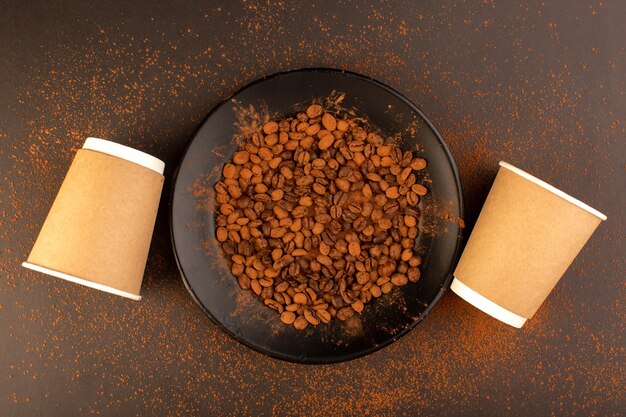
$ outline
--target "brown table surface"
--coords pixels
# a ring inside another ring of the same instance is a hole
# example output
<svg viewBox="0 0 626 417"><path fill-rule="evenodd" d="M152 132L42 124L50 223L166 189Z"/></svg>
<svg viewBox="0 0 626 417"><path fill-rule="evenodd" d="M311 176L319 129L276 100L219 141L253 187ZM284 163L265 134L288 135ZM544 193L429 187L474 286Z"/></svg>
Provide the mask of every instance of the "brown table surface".
<svg viewBox="0 0 626 417"><path fill-rule="evenodd" d="M486 1L282 2L271 5L260 2L117 1L107 5L86 1L22 1L2 2L0 12L0 416L155 415L397 416L622 415L626 409L624 240L626 89L626 1ZM178 274L169 241L167 202L171 177L188 139L211 108L251 80L271 73L303 67L336 67L369 75L401 91L431 118L449 145L460 169L466 202L466 222L471 229L501 160L509 161L565 190L608 215L534 319L519 331L490 318L449 292L420 326L398 342L365 358L330 366L304 366L270 359L235 342L209 321L191 299ZM74 154L88 135L109 138L144 150L166 160L168 178L145 276L142 302L130 301L21 268Z"/></svg>

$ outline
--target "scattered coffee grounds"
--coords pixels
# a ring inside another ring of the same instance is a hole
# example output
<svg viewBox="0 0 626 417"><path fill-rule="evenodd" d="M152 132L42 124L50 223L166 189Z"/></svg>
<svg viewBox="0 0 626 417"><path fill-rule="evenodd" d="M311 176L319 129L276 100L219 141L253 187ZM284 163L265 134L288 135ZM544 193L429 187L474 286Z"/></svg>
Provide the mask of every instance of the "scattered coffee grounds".
<svg viewBox="0 0 626 417"><path fill-rule="evenodd" d="M312 324L329 323L334 317L344 321L364 310L366 303L391 291L395 287L419 280L421 258L414 253L420 215L417 205L428 189L417 181L415 172L426 168L426 161L385 141L376 133L367 131L354 120L336 117L314 103L294 118L267 122L242 145L223 169L223 178L215 186L218 212L216 216L216 237L241 288L252 291L269 307L277 311L282 321L301 330Z"/></svg>

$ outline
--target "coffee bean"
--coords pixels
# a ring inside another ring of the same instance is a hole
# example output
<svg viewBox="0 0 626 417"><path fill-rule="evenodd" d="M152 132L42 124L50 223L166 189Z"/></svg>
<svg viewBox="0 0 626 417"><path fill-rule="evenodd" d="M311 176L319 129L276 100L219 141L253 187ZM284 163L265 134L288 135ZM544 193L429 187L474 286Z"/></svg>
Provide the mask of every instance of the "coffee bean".
<svg viewBox="0 0 626 417"><path fill-rule="evenodd" d="M396 267L396 262L390 260L385 262L380 265L379 266L377 271L379 275L383 277L387 277L389 276L395 271Z"/></svg>
<svg viewBox="0 0 626 417"><path fill-rule="evenodd" d="M328 267L332 265L332 260L329 256L321 254L317 256L316 260L321 264Z"/></svg>
<svg viewBox="0 0 626 417"><path fill-rule="evenodd" d="M296 314L291 311L284 311L280 314L280 318L283 323L288 324L293 324L296 319Z"/></svg>
<svg viewBox="0 0 626 417"><path fill-rule="evenodd" d="M298 329L329 322L334 317L344 320L363 310L364 304L398 286L419 280L421 258L412 252L419 233L419 196L427 193L426 187L418 182L415 172L426 168L426 162L409 151L404 152L375 133L366 131L351 120L337 119L318 105L313 105L295 116L263 124L233 155L233 159L222 167L222 179L215 184L218 213L215 217L216 237L241 288L253 291L269 307L279 311L282 321Z"/></svg>
<svg viewBox="0 0 626 417"><path fill-rule="evenodd" d="M250 156L248 152L246 151L239 151L234 153L233 158L233 163L237 165L242 165L248 162Z"/></svg>
<svg viewBox="0 0 626 417"><path fill-rule="evenodd" d="M420 184L416 184L412 186L412 191L418 195L418 196L422 196L426 195L428 191L427 188Z"/></svg>
<svg viewBox="0 0 626 417"><path fill-rule="evenodd" d="M356 214L361 213L362 209L362 208L359 204L355 203L353 203L348 206L348 209L352 212Z"/></svg>
<svg viewBox="0 0 626 417"><path fill-rule="evenodd" d="M284 308L281 304L274 300L269 298L264 300L264 304L273 309L278 311L278 313L282 315Z"/></svg>
<svg viewBox="0 0 626 417"><path fill-rule="evenodd" d="M337 311L337 318L340 320L344 321L350 318L354 315L355 311L352 307L348 306L342 308Z"/></svg>
<svg viewBox="0 0 626 417"><path fill-rule="evenodd" d="M386 156L390 155L393 148L391 145L381 145L377 147L376 153L380 156Z"/></svg>
<svg viewBox="0 0 626 417"><path fill-rule="evenodd" d="M370 279L370 275L368 272L364 271L359 271L356 276L358 284L363 285L367 284L368 283Z"/></svg>
<svg viewBox="0 0 626 417"><path fill-rule="evenodd" d="M331 114L327 113L325 113L322 117L322 123L325 129L332 132L336 129L337 123L336 119Z"/></svg>
<svg viewBox="0 0 626 417"><path fill-rule="evenodd" d="M396 199L400 196L398 188L398 187L393 186L395 187L390 187L385 190L385 193L386 197L394 199Z"/></svg>
<svg viewBox="0 0 626 417"><path fill-rule="evenodd" d="M352 308L355 312L360 313L363 311L364 307L364 303L360 300L355 300L351 305Z"/></svg>
<svg viewBox="0 0 626 417"><path fill-rule="evenodd" d="M291 213L294 218L300 218L305 216L308 211L308 208L304 206L299 206L294 209L293 210Z"/></svg>
<svg viewBox="0 0 626 417"><path fill-rule="evenodd" d="M331 315L328 311L324 309L319 309L321 310L315 310L315 313L316 315L322 323L329 323L331 320Z"/></svg>
<svg viewBox="0 0 626 417"><path fill-rule="evenodd" d="M264 124L263 128L262 128L264 133L268 135L277 132L279 128L278 123L273 121L267 122L269 123Z"/></svg>
<svg viewBox="0 0 626 417"><path fill-rule="evenodd" d="M400 209L400 205L397 200L391 200L386 203L383 208L383 211L389 215L395 213Z"/></svg>
<svg viewBox="0 0 626 417"><path fill-rule="evenodd" d="M395 174L399 176L398 177L397 179L399 184L404 184L411 173L412 169L410 167L406 167L399 173L401 174Z"/></svg>
<svg viewBox="0 0 626 417"><path fill-rule="evenodd" d="M369 290L371 294L374 298L377 298L381 296L382 294L382 292L379 286L375 285L372 285Z"/></svg>
<svg viewBox="0 0 626 417"><path fill-rule="evenodd" d="M304 317L311 325L316 326L320 323L320 320L310 309L306 308L303 313Z"/></svg>
<svg viewBox="0 0 626 417"><path fill-rule="evenodd" d="M324 226L322 223L318 223L316 222L311 230L312 233L316 235L320 235L324 230Z"/></svg>
<svg viewBox="0 0 626 417"><path fill-rule="evenodd" d="M326 150L331 147L335 139L332 135L328 134L319 140L318 146L320 150Z"/></svg>
<svg viewBox="0 0 626 417"><path fill-rule="evenodd" d="M330 215L333 219L337 219L340 217L341 217L342 212L342 208L340 206L334 205L330 208Z"/></svg>
<svg viewBox="0 0 626 417"><path fill-rule="evenodd" d="M423 170L426 166L427 165L426 160L425 160L421 158L415 158L411 161L410 166L411 168L416 171Z"/></svg>
<svg viewBox="0 0 626 417"><path fill-rule="evenodd" d="M391 259L398 260L400 259L402 253L402 249L401 245L398 244L394 244L390 246L389 251L389 256Z"/></svg>
<svg viewBox="0 0 626 417"><path fill-rule="evenodd" d="M218 241L220 242L224 242L228 237L228 233L225 227L218 227L216 230L216 236Z"/></svg>
<svg viewBox="0 0 626 417"><path fill-rule="evenodd" d="M280 227L279 228L275 228L271 230L270 235L273 238L280 238L284 236L286 232L286 228Z"/></svg>
<svg viewBox="0 0 626 417"><path fill-rule="evenodd" d="M351 185L349 181L345 179L341 178L337 178L335 181L335 184L338 189L344 192L348 192L350 189Z"/></svg>
<svg viewBox="0 0 626 417"><path fill-rule="evenodd" d="M310 138L311 136L311 140L313 139L312 137L316 135L320 130L321 128L319 123L314 123L316 124L310 125L306 128L305 132Z"/></svg>
<svg viewBox="0 0 626 417"><path fill-rule="evenodd" d="M407 194L406 199L408 205L414 206L418 204L419 202L419 196L415 193L413 191L409 191Z"/></svg>
<svg viewBox="0 0 626 417"><path fill-rule="evenodd" d="M410 267L407 273L408 279L412 282L416 282L419 280L421 275L420 271L418 267Z"/></svg>
<svg viewBox="0 0 626 417"><path fill-rule="evenodd" d="M293 298L293 302L297 304L307 304L307 297L305 294L301 293L296 293Z"/></svg>
<svg viewBox="0 0 626 417"><path fill-rule="evenodd" d="M314 118L321 115L323 111L323 110L322 106L315 104L310 106L306 109L306 115L310 118Z"/></svg>
<svg viewBox="0 0 626 417"><path fill-rule="evenodd" d="M256 295L260 295L262 290L262 288L260 284L257 279L252 279L250 285L251 283L251 288Z"/></svg>
<svg viewBox="0 0 626 417"><path fill-rule="evenodd" d="M304 256L308 254L308 251L304 249L296 249L291 253L293 257L294 256L299 257L301 256Z"/></svg>
<svg viewBox="0 0 626 417"><path fill-rule="evenodd" d="M386 230L390 229L392 227L392 223L390 219L386 218L380 218L378 222L378 225L381 229Z"/></svg>
<svg viewBox="0 0 626 417"><path fill-rule="evenodd" d="M353 228L358 232L363 232L368 225L367 224L367 220L363 217L358 217L353 223ZM371 230L373 233L373 228Z"/></svg>
<svg viewBox="0 0 626 417"><path fill-rule="evenodd" d="M236 169L235 165L228 163L224 166L223 171L223 176L226 178L230 179L235 178L236 173Z"/></svg>
<svg viewBox="0 0 626 417"><path fill-rule="evenodd" d="M418 266L421 264L422 260L420 256L415 255L409 260L409 264L414 267Z"/></svg>
<svg viewBox="0 0 626 417"><path fill-rule="evenodd" d="M361 252L361 248L359 242L351 242L348 246L349 253L353 256L359 256Z"/></svg>
<svg viewBox="0 0 626 417"><path fill-rule="evenodd" d="M417 221L415 217L410 215L405 215L404 218L404 224L408 227L415 227L417 223Z"/></svg>
<svg viewBox="0 0 626 417"><path fill-rule="evenodd" d="M293 324L294 326L297 330L302 330L306 328L308 326L309 322L302 316L298 316L295 320Z"/></svg>
<svg viewBox="0 0 626 417"><path fill-rule="evenodd" d="M394 274L391 278L391 282L393 285L400 286L406 285L408 282L408 278L406 275L402 274Z"/></svg>
<svg viewBox="0 0 626 417"><path fill-rule="evenodd" d="M237 276L238 283L243 290L247 290L250 289L251 285L251 284L250 280L248 276L244 274Z"/></svg>

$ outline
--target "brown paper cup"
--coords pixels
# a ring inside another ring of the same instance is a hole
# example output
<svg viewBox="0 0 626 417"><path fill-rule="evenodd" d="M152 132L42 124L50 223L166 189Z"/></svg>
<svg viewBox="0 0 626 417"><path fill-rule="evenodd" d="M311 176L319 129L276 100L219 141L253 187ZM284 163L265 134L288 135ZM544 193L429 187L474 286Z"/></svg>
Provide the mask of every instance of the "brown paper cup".
<svg viewBox="0 0 626 417"><path fill-rule="evenodd" d="M137 300L141 298L139 294L164 179L163 175L164 163L146 153L112 142L95 138L88 138L82 149L78 151L47 217L33 248L24 267L104 291Z"/></svg>
<svg viewBox="0 0 626 417"><path fill-rule="evenodd" d="M462 298L488 314L514 327L521 328L526 321L533 316L602 220L607 220L605 215L550 185L507 163L500 161L500 169L457 267L451 289Z"/></svg>

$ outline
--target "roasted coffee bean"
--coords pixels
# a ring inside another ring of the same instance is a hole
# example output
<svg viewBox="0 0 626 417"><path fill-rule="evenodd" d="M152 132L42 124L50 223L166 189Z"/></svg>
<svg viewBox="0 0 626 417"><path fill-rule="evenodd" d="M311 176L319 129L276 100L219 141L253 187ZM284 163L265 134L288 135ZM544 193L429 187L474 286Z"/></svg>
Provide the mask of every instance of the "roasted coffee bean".
<svg viewBox="0 0 626 417"><path fill-rule="evenodd" d="M216 237L219 242L224 242L228 237L228 233L226 228L224 227L218 227L216 231Z"/></svg>
<svg viewBox="0 0 626 417"><path fill-rule="evenodd" d="M362 232L367 226L367 221L364 217L360 217L353 221L353 228L358 232Z"/></svg>
<svg viewBox="0 0 626 417"><path fill-rule="evenodd" d="M390 260L388 261L383 263L378 267L378 271L377 271L380 276L387 277L391 275L395 271L396 267L396 262Z"/></svg>
<svg viewBox="0 0 626 417"><path fill-rule="evenodd" d="M320 323L320 319L309 309L305 308L303 313L304 317L311 325L316 326Z"/></svg>
<svg viewBox="0 0 626 417"><path fill-rule="evenodd" d="M383 230L387 230L391 228L392 227L392 223L390 219L386 218L380 218L378 222L378 226Z"/></svg>
<svg viewBox="0 0 626 417"><path fill-rule="evenodd" d="M262 288L258 280L254 279L252 280L251 281L251 288L256 295L260 295L262 291Z"/></svg>
<svg viewBox="0 0 626 417"><path fill-rule="evenodd" d="M297 304L307 304L307 296L303 293L296 293L293 298L293 302Z"/></svg>
<svg viewBox="0 0 626 417"><path fill-rule="evenodd" d="M344 192L346 192L350 191L351 184L350 183L347 179L339 178L338 177L335 181L335 186L340 190Z"/></svg>
<svg viewBox="0 0 626 417"><path fill-rule="evenodd" d="M305 216L308 211L308 208L304 206L297 206L291 213L291 215L295 218L300 218Z"/></svg>
<svg viewBox="0 0 626 417"><path fill-rule="evenodd" d="M362 272L358 272L356 276L358 284L363 285L367 284L368 283L370 279L370 275L369 273L365 271L360 271Z"/></svg>
<svg viewBox="0 0 626 417"><path fill-rule="evenodd" d="M364 307L364 303L360 300L355 300L351 305L351 307L355 312L360 313L363 311Z"/></svg>
<svg viewBox="0 0 626 417"><path fill-rule="evenodd" d="M293 324L294 326L297 330L301 330L305 329L308 325L309 323L304 316L300 316L296 318Z"/></svg>
<svg viewBox="0 0 626 417"><path fill-rule="evenodd" d="M420 278L420 272L419 268L415 267L410 267L407 273L408 279L412 282L417 282Z"/></svg>
<svg viewBox="0 0 626 417"><path fill-rule="evenodd" d="M406 285L408 282L408 278L406 275L402 274L394 274L391 278L391 282L393 285L400 286Z"/></svg>
<svg viewBox="0 0 626 417"><path fill-rule="evenodd" d="M264 304L273 309L278 311L279 314L282 314L284 312L284 308L281 304L274 300L272 299L268 298L264 300Z"/></svg>
<svg viewBox="0 0 626 417"><path fill-rule="evenodd" d="M359 242L351 242L348 246L348 250L351 255L357 257L355 256L359 256L361 252L361 248Z"/></svg>
<svg viewBox="0 0 626 417"><path fill-rule="evenodd" d="M415 227L417 223L417 221L415 217L410 215L405 215L404 218L404 222L407 227Z"/></svg>
<svg viewBox="0 0 626 417"><path fill-rule="evenodd" d="M310 106L306 109L306 115L310 118L314 118L321 115L323 112L323 107L319 105L315 104Z"/></svg>
<svg viewBox="0 0 626 417"><path fill-rule="evenodd" d="M248 276L244 274L238 276L238 283L243 290L247 290L250 289L251 284L250 280Z"/></svg>
<svg viewBox="0 0 626 417"><path fill-rule="evenodd" d="M279 313L282 321L299 329L330 322L334 316L343 321L364 310L366 303L398 286L419 280L421 259L413 251L419 232L419 198L429 191L418 181L417 172L426 168L426 161L385 141L380 135L365 130L353 120L340 118L325 112L322 106L314 104L296 115L279 121L270 120L254 131L222 169L222 178L214 185L218 212L215 217L216 237L241 288L255 293L266 305Z"/></svg>
<svg viewBox="0 0 626 417"><path fill-rule="evenodd" d="M386 203L383 208L385 213L389 214L393 214L397 212L400 208L400 204L395 200L393 200Z"/></svg>
<svg viewBox="0 0 626 417"><path fill-rule="evenodd" d="M422 261L420 256L412 256L414 257L409 260L409 264L413 267L419 266L420 265Z"/></svg>
<svg viewBox="0 0 626 417"><path fill-rule="evenodd" d="M322 117L322 123L325 129L332 132L336 129L337 123L336 119L331 114L327 113L325 113Z"/></svg>
<svg viewBox="0 0 626 417"><path fill-rule="evenodd" d="M391 282L387 282L383 284L380 287L382 293L385 294L389 293L393 288L393 283Z"/></svg>
<svg viewBox="0 0 626 417"><path fill-rule="evenodd" d="M333 219L337 219L341 217L342 213L342 209L340 206L334 205L330 208L330 215Z"/></svg>
<svg viewBox="0 0 626 417"><path fill-rule="evenodd" d="M397 244L394 244L390 246L389 251L389 257L394 260L399 260L402 254L402 249L401 245Z"/></svg>
<svg viewBox="0 0 626 417"><path fill-rule="evenodd" d="M410 166L413 170L414 170L418 171L424 169L426 166L427 165L426 160L425 160L421 158L415 158L411 161Z"/></svg>
<svg viewBox="0 0 626 417"><path fill-rule="evenodd" d="M316 315L322 323L329 323L331 320L331 315L327 310L323 309L314 310Z"/></svg>
<svg viewBox="0 0 626 417"><path fill-rule="evenodd" d="M352 307L348 306L342 308L337 311L337 315L336 317L340 320L344 321L350 318L354 315L355 311Z"/></svg>
<svg viewBox="0 0 626 417"><path fill-rule="evenodd" d="M233 163L237 165L242 165L248 162L250 157L250 154L246 151L239 151L234 153L233 158Z"/></svg>
<svg viewBox="0 0 626 417"><path fill-rule="evenodd" d="M423 196L427 194L427 188L424 186L420 184L416 184L412 186L412 191L418 195L419 196Z"/></svg>
<svg viewBox="0 0 626 417"><path fill-rule="evenodd" d="M281 321L286 324L293 324L296 319L296 314L291 311L283 311L280 316Z"/></svg>
<svg viewBox="0 0 626 417"><path fill-rule="evenodd" d="M322 137L318 143L318 146L321 151L326 150L330 148L335 140L334 136L330 134L325 135L327 136Z"/></svg>

